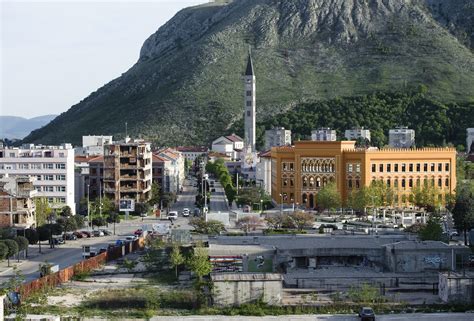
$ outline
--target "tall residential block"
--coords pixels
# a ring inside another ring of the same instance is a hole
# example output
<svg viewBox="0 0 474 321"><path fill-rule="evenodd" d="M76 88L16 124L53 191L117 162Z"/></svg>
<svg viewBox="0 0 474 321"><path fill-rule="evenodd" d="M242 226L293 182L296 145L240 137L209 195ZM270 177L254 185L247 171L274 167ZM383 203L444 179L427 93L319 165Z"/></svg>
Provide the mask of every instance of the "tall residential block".
<svg viewBox="0 0 474 321"><path fill-rule="evenodd" d="M398 128L389 130L389 145L390 147L399 148L409 148L415 145L415 132L413 129L409 129L405 127L402 127Z"/></svg>
<svg viewBox="0 0 474 321"><path fill-rule="evenodd" d="M311 140L314 141L335 141L337 140L337 136L336 131L331 129L332 128L318 128L320 129L313 130L311 133Z"/></svg>
<svg viewBox="0 0 474 321"><path fill-rule="evenodd" d="M59 146L49 146L26 144L18 148L4 148L0 149L0 175L21 176L31 176L35 178L33 185L37 191L37 197L45 197L53 208L58 209L66 205L70 207L74 214L76 209L75 203L74 164L74 150L70 144L63 144Z"/></svg>
<svg viewBox="0 0 474 321"><path fill-rule="evenodd" d="M291 145L292 141L291 140L291 130L287 130L283 127L279 127L268 130L265 131L265 151L267 151L271 149L271 147L290 145Z"/></svg>
<svg viewBox="0 0 474 321"><path fill-rule="evenodd" d="M364 139L370 142L371 140L371 135L370 130L366 129L362 128L354 128L346 130L345 131L345 138L349 140L353 140Z"/></svg>
<svg viewBox="0 0 474 321"><path fill-rule="evenodd" d="M152 173L152 155L150 143L140 140L134 140L127 138L123 141L116 142L104 145L104 157L103 192L105 196L114 200L117 207L120 200L129 199L134 200L138 203L142 203L148 201L151 197ZM102 184L98 186L102 189Z"/></svg>

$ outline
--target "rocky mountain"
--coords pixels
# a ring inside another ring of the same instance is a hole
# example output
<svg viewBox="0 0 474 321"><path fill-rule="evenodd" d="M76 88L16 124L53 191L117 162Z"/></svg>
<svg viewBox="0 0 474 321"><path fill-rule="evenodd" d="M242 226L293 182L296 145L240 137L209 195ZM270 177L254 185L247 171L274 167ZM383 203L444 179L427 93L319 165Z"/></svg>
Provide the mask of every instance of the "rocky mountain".
<svg viewBox="0 0 474 321"><path fill-rule="evenodd" d="M241 81L249 45L252 51L257 79L257 111L260 119L286 111L303 102L355 96L376 92L403 92L427 90L431 98L446 102L462 102L474 99L474 55L472 50L473 28L473 8L471 0L235 0L225 2L221 1L183 9L145 41L136 64L118 78L105 85L44 127L31 133L25 140L44 143L79 142L82 134L90 133L119 135L125 132L124 122L128 122L129 132L152 140L158 144L202 144L223 133L241 118L243 109L243 87Z"/></svg>
<svg viewBox="0 0 474 321"><path fill-rule="evenodd" d="M45 115L27 119L22 117L10 116L0 116L0 138L17 139L22 139L34 130L40 128L48 123L58 115Z"/></svg>

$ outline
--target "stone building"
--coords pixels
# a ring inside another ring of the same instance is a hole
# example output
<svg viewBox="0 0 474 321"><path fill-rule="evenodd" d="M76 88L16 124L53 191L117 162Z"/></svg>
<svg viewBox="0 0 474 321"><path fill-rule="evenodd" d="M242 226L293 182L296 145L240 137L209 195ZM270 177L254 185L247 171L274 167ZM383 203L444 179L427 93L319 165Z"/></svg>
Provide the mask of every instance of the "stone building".
<svg viewBox="0 0 474 321"><path fill-rule="evenodd" d="M25 229L37 226L36 225L35 203L33 198L37 193L37 192L33 185L34 178L25 176L10 177L6 176L0 178L0 228L10 228Z"/></svg>
<svg viewBox="0 0 474 321"><path fill-rule="evenodd" d="M296 204L311 208L317 207L316 196L319 191L330 182L334 182L344 201L353 192L376 181L381 181L395 191L393 204L398 206L408 205L409 198L412 188L418 186L433 185L438 187L441 191L441 202L446 194L453 193L456 186L456 150L452 148L394 149L356 149L354 141L327 142L299 141L292 147L274 147L271 152L272 162L272 199L278 204Z"/></svg>

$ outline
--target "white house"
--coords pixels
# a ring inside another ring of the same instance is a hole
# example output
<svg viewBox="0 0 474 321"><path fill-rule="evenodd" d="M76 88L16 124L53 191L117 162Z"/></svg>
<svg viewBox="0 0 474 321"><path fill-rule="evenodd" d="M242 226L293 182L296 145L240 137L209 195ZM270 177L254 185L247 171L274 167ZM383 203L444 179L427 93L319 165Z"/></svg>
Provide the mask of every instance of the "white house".
<svg viewBox="0 0 474 321"><path fill-rule="evenodd" d="M227 136L222 136L218 138L212 142L212 151L218 153L224 154L229 157L230 157L234 160L238 159L240 154L244 147L244 142L242 138L234 134Z"/></svg>
<svg viewBox="0 0 474 321"><path fill-rule="evenodd" d="M75 202L74 163L74 150L70 144L63 144L59 146L48 146L28 144L24 144L21 148L0 148L0 174L7 174L11 176L32 176L36 178L33 183L33 185L37 191L37 196L46 198L53 208L60 208L68 204L74 214L76 209Z"/></svg>
<svg viewBox="0 0 474 321"><path fill-rule="evenodd" d="M320 128L311 132L311 140L314 141L335 141L337 140L337 136L336 131L331 129L332 128Z"/></svg>
<svg viewBox="0 0 474 321"><path fill-rule="evenodd" d="M269 151L259 155L260 162L256 164L256 171L255 176L256 180L256 184L261 186L268 195L271 195L271 152Z"/></svg>

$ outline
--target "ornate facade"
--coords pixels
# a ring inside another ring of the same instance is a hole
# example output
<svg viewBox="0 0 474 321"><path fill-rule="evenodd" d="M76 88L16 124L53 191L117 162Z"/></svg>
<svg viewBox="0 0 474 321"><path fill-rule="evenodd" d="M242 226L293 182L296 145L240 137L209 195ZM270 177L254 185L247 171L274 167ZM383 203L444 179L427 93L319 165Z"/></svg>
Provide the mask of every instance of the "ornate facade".
<svg viewBox="0 0 474 321"><path fill-rule="evenodd" d="M412 189L417 186L430 185L435 186L444 194L453 193L456 185L456 149L448 148L402 149L355 149L355 141L327 142L301 141L290 147L278 147L272 148L272 197L276 203L303 205L310 209L317 206L316 196L319 191L330 182L335 182L344 200L350 193L370 184L374 181L382 181L395 191L394 205L408 205L408 199Z"/></svg>

